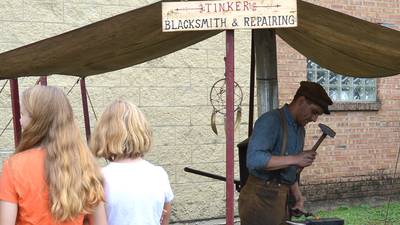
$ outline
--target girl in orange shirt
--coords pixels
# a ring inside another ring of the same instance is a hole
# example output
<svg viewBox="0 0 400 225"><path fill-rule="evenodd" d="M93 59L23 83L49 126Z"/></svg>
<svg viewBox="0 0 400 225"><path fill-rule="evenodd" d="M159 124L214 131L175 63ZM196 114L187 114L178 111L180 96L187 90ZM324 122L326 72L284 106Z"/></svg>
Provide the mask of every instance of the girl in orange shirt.
<svg viewBox="0 0 400 225"><path fill-rule="evenodd" d="M83 225L84 214L92 214L91 224L100 225L106 225L106 217L103 202L104 198L101 175L93 157L81 136L79 128L74 118L71 106L66 96L59 88L47 86L36 86L23 92L21 103L21 125L23 129L21 142L18 146L14 155L3 163L3 169L0 178L0 225Z"/></svg>

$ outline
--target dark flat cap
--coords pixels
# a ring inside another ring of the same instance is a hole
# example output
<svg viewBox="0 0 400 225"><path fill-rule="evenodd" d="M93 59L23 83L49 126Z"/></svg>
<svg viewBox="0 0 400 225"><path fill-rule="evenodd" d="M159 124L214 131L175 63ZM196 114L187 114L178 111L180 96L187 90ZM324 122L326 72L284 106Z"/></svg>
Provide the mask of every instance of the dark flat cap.
<svg viewBox="0 0 400 225"><path fill-rule="evenodd" d="M298 89L296 93L296 95L304 96L305 97L322 108L325 114L330 114L330 112L328 106L333 104L332 100L330 98L323 87L319 84L314 82L306 81L302 81L300 82L300 86Z"/></svg>

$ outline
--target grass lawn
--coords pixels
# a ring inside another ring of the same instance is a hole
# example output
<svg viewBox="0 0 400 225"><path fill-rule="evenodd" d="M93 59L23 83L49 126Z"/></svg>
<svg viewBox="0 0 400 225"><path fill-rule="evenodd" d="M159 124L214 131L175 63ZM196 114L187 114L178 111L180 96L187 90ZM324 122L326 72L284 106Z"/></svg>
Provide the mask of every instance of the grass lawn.
<svg viewBox="0 0 400 225"><path fill-rule="evenodd" d="M385 220L387 209L387 205L375 206L362 205L349 207L345 206L338 207L334 210L330 211L321 211L314 213L321 218L332 218L337 217L345 220L345 225L400 225L400 202L391 202L387 219L385 224ZM300 218L300 220L304 220L304 218Z"/></svg>

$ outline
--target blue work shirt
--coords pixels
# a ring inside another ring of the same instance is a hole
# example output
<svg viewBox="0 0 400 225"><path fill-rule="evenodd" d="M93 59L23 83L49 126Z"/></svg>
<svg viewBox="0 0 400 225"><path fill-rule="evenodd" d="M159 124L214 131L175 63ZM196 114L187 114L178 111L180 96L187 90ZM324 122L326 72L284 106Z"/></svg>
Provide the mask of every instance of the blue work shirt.
<svg viewBox="0 0 400 225"><path fill-rule="evenodd" d="M266 167L270 160L272 155L277 156L281 156L281 148L283 136L283 129L280 121L279 110L275 109L262 115L256 122L251 136L249 142L247 152L247 167L250 174L265 180L278 179L282 182L288 184L293 184L297 179L297 166L291 166L279 170L267 171ZM286 103L283 108L285 120L286 119L288 136L285 155L295 155L303 151L305 131L303 126L299 126L295 121L288 109L288 105Z"/></svg>

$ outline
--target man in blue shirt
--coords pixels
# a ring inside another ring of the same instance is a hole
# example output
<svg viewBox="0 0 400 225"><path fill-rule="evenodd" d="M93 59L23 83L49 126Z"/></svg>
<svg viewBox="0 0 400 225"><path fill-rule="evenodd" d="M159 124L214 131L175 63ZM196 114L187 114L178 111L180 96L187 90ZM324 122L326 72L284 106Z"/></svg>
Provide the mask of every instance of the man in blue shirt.
<svg viewBox="0 0 400 225"><path fill-rule="evenodd" d="M279 225L284 224L288 217L287 200L289 193L294 197L295 203L292 209L296 209L304 211L304 199L300 191L298 183L298 173L299 169L310 166L313 162L316 156L316 152L312 151L303 151L305 132L304 127L310 122L316 122L318 117L324 113L330 114L328 107L332 102L322 86L316 83L307 81L302 81L299 88L290 104L286 104L280 109L273 110L264 114L256 121L252 135L249 140L247 155L247 167L249 171L249 176L244 187L241 189L239 200L239 212L241 220L241 225Z"/></svg>

